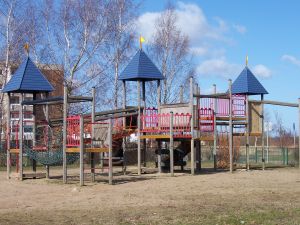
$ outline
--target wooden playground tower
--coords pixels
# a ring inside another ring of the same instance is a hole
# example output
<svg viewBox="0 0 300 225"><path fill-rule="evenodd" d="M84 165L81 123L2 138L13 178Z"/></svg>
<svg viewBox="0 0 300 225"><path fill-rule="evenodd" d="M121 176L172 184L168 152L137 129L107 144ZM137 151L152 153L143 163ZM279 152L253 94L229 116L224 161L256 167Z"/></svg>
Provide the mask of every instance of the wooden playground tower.
<svg viewBox="0 0 300 225"><path fill-rule="evenodd" d="M80 172L80 184L84 186L84 154L90 153L90 165L91 179L95 182L95 154L99 154L102 164L104 159L104 152L107 156L109 184L113 184L113 153L116 149L113 145L114 140L122 140L122 147L125 152L125 138L134 133L137 133L137 173L141 176L142 166L142 141L146 153L146 141L150 139L158 141L158 171L161 172L161 145L162 141L169 143L170 173L174 176L174 142L190 143L190 148L185 150L185 154L190 154L191 168L191 174L195 174L196 170L200 169L201 163L201 141L213 142L214 169L217 169L217 135L221 127L226 127L229 134L229 159L230 171L233 172L233 136L246 136L246 168L249 169L249 136L258 136L262 138L262 149L264 149L264 104L280 105L300 108L298 104L270 101L264 100L264 94L268 93L251 72L247 65L235 81L229 80L227 93L217 93L214 84L214 93L207 95L201 94L200 89L190 76L189 95L189 101L185 103L182 101L176 104L161 104L161 81L164 77L142 49L139 50L119 77L123 85L123 105L122 109L100 112L96 112L95 89L93 88L91 97L70 95L66 86L64 88L64 95L60 97L49 97L49 93L54 89L28 57L12 77L2 91L8 93L8 107L11 93L21 93L21 105L19 113L18 135L13 137L18 144L11 147L13 130L10 119L10 112L8 112L7 123L7 174L10 179L11 167L11 154L18 154L18 173L21 180L27 177L37 177L36 170L36 158L32 158L34 175L24 173L23 168L24 144L24 105L33 105L33 142L30 150L49 158L54 154L59 155L57 163L63 163L63 182L67 184L67 161L69 155L79 154ZM62 134L61 146L49 142L49 133L45 132L47 136L42 144L38 145L36 132L38 121L35 120L36 106L44 106L46 110L46 123L48 127L53 122L60 123ZM137 107L127 107L126 102L126 81L136 81L138 90ZM146 87L145 83L151 81L157 81L157 107L150 107L146 105ZM69 115L69 105L82 102L91 102L92 109L90 114ZM62 105L63 111L63 117L58 121L49 121L49 105ZM34 96L32 101L23 101L24 93L30 93ZM262 100L249 100L250 95L260 95ZM49 168L52 163L46 164L46 177L49 177ZM46 93L46 98L36 99L39 93ZM262 151L262 168L265 168L264 151Z"/></svg>

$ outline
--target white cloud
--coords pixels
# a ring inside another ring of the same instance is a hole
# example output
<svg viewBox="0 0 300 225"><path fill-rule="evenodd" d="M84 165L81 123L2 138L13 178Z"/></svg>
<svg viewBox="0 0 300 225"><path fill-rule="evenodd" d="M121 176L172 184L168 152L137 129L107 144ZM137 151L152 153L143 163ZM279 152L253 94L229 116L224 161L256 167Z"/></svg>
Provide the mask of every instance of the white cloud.
<svg viewBox="0 0 300 225"><path fill-rule="evenodd" d="M237 32L241 34L245 34L247 32L247 28L245 26L237 24L233 24L232 26Z"/></svg>
<svg viewBox="0 0 300 225"><path fill-rule="evenodd" d="M295 57L294 56L285 54L286 55L284 55L280 58L284 61L287 61L295 65L300 66L300 60Z"/></svg>
<svg viewBox="0 0 300 225"><path fill-rule="evenodd" d="M242 66L238 65L239 64L229 63L225 58L221 58L219 59L211 59L203 61L197 68L196 71L200 76L220 76L226 78L232 77L237 75L240 71L241 73Z"/></svg>
<svg viewBox="0 0 300 225"><path fill-rule="evenodd" d="M254 74L255 75L262 78L268 78L272 76L272 73L270 69L265 66L261 64L257 64L259 65L254 66L252 70Z"/></svg>
<svg viewBox="0 0 300 225"><path fill-rule="evenodd" d="M229 32L229 26L225 21L217 17L213 19L217 22L217 25L213 25L209 23L205 15L202 10L199 6L195 4L191 4L180 2L178 2L176 10L177 18L177 26L184 34L189 36L192 45L197 45L204 39L210 39L222 41L228 41L228 38L225 38L224 33ZM138 32L143 35L147 39L151 41L155 30L155 24L162 12L147 12L138 17L137 28Z"/></svg>

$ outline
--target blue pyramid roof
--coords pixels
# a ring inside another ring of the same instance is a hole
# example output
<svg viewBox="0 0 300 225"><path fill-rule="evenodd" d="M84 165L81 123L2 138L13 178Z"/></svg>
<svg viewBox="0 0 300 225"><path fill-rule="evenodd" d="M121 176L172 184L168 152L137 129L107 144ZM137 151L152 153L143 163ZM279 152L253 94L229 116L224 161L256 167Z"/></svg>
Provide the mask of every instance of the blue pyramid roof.
<svg viewBox="0 0 300 225"><path fill-rule="evenodd" d="M137 81L138 80L147 81L156 80L160 80L164 79L163 75L161 73L155 65L146 54L141 48L132 59L121 74L120 73L119 80Z"/></svg>
<svg viewBox="0 0 300 225"><path fill-rule="evenodd" d="M2 92L27 93L46 92L50 92L54 90L53 86L50 83L47 79L36 66L28 56L27 59L23 61L23 62L18 68L9 81L3 89Z"/></svg>
<svg viewBox="0 0 300 225"><path fill-rule="evenodd" d="M240 74L233 83L232 86L232 94L240 94L253 95L268 94L268 93L264 87L262 85L257 79L248 67L246 66Z"/></svg>

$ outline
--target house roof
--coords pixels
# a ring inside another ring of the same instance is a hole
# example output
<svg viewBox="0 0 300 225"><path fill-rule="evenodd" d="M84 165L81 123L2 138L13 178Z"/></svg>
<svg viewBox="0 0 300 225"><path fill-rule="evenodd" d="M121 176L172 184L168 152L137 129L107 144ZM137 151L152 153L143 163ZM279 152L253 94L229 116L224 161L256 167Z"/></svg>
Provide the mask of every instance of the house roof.
<svg viewBox="0 0 300 225"><path fill-rule="evenodd" d="M119 80L135 81L139 80L144 81L161 80L165 78L163 76L161 73L155 65L146 54L141 48L131 60L119 77Z"/></svg>
<svg viewBox="0 0 300 225"><path fill-rule="evenodd" d="M32 61L29 57L27 57L18 68L9 81L5 86L2 91L3 92L24 93L50 92L54 90L53 86L50 83L37 67Z"/></svg>
<svg viewBox="0 0 300 225"><path fill-rule="evenodd" d="M268 92L266 90L247 66L246 66L240 74L233 83L232 86L232 94L240 94L253 95L268 94Z"/></svg>

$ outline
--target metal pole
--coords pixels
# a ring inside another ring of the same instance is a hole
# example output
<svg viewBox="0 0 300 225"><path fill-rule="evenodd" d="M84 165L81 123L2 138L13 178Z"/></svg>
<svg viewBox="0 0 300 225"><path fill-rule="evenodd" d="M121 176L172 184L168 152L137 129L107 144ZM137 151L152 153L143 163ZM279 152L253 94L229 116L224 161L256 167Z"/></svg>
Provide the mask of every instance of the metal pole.
<svg viewBox="0 0 300 225"><path fill-rule="evenodd" d="M265 149L264 143L265 139L264 118L264 103L262 102L261 120L262 128L262 169L265 170L265 151L264 147ZM264 99L264 95L262 93L261 97L261 101L265 100Z"/></svg>
<svg viewBox="0 0 300 225"><path fill-rule="evenodd" d="M80 118L80 186L83 186L84 184L84 123L83 116L81 113Z"/></svg>
<svg viewBox="0 0 300 225"><path fill-rule="evenodd" d="M213 112L214 120L214 143L213 154L214 168L215 172L217 169L217 127L216 123L217 109L218 111L217 106L217 100L215 97L214 102L214 114ZM214 84L213 87L213 93L216 94L217 92L216 88L216 84Z"/></svg>
<svg viewBox="0 0 300 225"><path fill-rule="evenodd" d="M229 79L229 148L230 164L230 171L232 174L233 170L233 133L232 116L232 81L233 80Z"/></svg>
<svg viewBox="0 0 300 225"><path fill-rule="evenodd" d="M248 170L250 169L250 165L249 150L250 150L249 147L249 142L250 128L249 111L249 97L250 96L246 95L246 169Z"/></svg>
<svg viewBox="0 0 300 225"><path fill-rule="evenodd" d="M19 117L19 179L22 180L23 180L23 105L20 103L22 103L24 98L24 94L20 94L20 100Z"/></svg>
<svg viewBox="0 0 300 225"><path fill-rule="evenodd" d="M63 108L63 183L67 184L67 155L66 150L67 132L67 120L68 102L68 92L66 84L64 87L64 91Z"/></svg>
<svg viewBox="0 0 300 225"><path fill-rule="evenodd" d="M194 140L194 98L193 96L194 92L193 77L191 77L190 80L190 104L191 122L191 174L194 175L195 173L195 157Z"/></svg>
<svg viewBox="0 0 300 225"><path fill-rule="evenodd" d="M94 129L95 125L95 114L96 100L96 96L95 87L92 87L92 99L93 97L92 104L91 120L92 124L91 129L92 129L91 134L91 146L93 149L94 145L95 133ZM95 153L92 152L91 155L91 181L94 182L95 182Z"/></svg>
<svg viewBox="0 0 300 225"><path fill-rule="evenodd" d="M138 88L137 87L138 91L138 135L137 133L138 137L138 157L137 155L138 159L138 174L140 177L141 173L141 87L140 82L139 80L137 84Z"/></svg>
<svg viewBox="0 0 300 225"><path fill-rule="evenodd" d="M112 146L112 119L109 119L109 184L112 185L113 183L113 172L112 157L112 149L113 151Z"/></svg>
<svg viewBox="0 0 300 225"><path fill-rule="evenodd" d="M170 144L169 148L170 154L170 170L171 176L174 176L174 145L173 128L173 121L174 117L173 112L170 112Z"/></svg>
<svg viewBox="0 0 300 225"><path fill-rule="evenodd" d="M6 131L7 135L7 179L10 179L11 169L11 161L10 157L11 157L10 151L11 133L11 119L10 102L10 93L8 93L7 96L7 125Z"/></svg>

